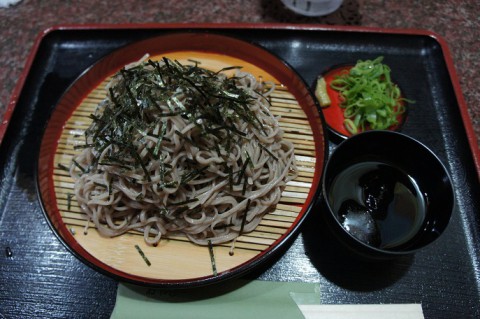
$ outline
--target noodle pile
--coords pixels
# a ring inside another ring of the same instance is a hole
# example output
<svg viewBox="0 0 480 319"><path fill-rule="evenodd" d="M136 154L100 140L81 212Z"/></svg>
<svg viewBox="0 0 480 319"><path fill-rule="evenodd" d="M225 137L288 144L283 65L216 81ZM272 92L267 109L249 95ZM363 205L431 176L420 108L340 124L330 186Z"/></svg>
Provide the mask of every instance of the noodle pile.
<svg viewBox="0 0 480 319"><path fill-rule="evenodd" d="M103 236L114 237L134 229L143 232L146 243L156 245L164 234L183 233L193 242L202 245L224 243L255 229L264 215L278 203L286 183L296 177L293 144L281 138L283 134L276 118L270 113L267 97L273 88L257 81L254 76L233 67L214 72L199 67L197 63L186 65L164 58L159 61L148 60L127 66L114 75L107 87L108 95L91 116L92 124L85 132L85 143L77 146L83 151L71 161L70 173L75 181L75 195L81 208ZM235 69L235 75L227 78L225 71Z"/></svg>

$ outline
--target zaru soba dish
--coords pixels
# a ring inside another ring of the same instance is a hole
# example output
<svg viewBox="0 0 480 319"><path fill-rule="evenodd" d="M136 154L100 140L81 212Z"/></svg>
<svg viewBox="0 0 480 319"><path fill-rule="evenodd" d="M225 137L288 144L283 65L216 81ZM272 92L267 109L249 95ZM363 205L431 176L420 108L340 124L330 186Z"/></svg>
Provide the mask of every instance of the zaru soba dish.
<svg viewBox="0 0 480 319"><path fill-rule="evenodd" d="M286 183L297 175L292 143L282 139L283 132L276 119L270 112L267 98L274 85L258 82L253 75L240 71L237 66L215 72L202 68L195 61L189 66L164 58L159 61L147 60L127 66L114 75L107 87L108 95L91 116L93 122L85 132L85 142L81 154L73 159L69 172L75 181L75 195L82 209L103 236L111 237L120 235L130 230L143 231L145 242L156 245L164 234L183 233L193 242L202 245L224 243L256 228L264 214L272 209L279 200ZM228 78L225 72L235 70L235 75Z"/></svg>

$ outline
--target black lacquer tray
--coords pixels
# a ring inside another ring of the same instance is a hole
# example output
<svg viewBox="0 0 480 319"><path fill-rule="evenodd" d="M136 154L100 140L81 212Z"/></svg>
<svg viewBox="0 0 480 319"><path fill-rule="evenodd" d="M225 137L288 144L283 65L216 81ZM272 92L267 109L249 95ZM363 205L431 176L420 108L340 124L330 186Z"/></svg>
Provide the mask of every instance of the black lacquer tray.
<svg viewBox="0 0 480 319"><path fill-rule="evenodd" d="M326 304L379 303L421 303L426 318L480 318L480 245L478 155L478 149L446 44L440 37L428 32L413 30L391 30L280 25L184 25L154 25L76 26L56 27L40 34L10 103L0 134L4 133L0 151L0 250L0 317L12 318L55 317L109 318L115 302L117 282L82 263L57 238L45 218L37 192L36 167L42 132L52 111L62 94L82 72L102 57L123 46L142 39L173 32L201 31L236 37L262 46L290 64L308 84L313 83L317 75L331 66L384 55L405 95L415 100L401 131L420 140L436 153L450 172L455 191L456 201L452 220L446 232L437 242L415 255L389 261L371 262L357 259L338 245L324 225L321 205L315 208L302 225L300 234L282 256L246 276L263 280L317 282L321 290L321 302ZM331 141L330 150L337 145Z"/></svg>

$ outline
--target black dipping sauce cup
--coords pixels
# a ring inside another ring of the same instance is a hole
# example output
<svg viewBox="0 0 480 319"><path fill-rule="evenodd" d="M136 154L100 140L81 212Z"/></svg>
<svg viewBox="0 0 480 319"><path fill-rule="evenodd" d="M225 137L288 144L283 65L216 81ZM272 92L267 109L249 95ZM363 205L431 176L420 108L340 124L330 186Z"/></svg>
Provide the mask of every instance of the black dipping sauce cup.
<svg viewBox="0 0 480 319"><path fill-rule="evenodd" d="M351 137L339 144L327 162L322 180L323 195L327 209L324 213L330 227L338 239L348 247L362 256L375 259L384 259L413 253L435 241L445 230L451 218L454 202L454 196L451 181L446 169L437 156L422 143L401 133L389 131L368 131Z"/></svg>

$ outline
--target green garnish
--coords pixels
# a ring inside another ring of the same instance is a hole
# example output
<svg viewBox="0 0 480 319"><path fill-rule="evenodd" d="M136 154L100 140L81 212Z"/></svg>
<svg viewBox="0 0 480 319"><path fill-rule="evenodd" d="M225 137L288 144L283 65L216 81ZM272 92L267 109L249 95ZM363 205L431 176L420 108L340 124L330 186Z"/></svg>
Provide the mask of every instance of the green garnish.
<svg viewBox="0 0 480 319"><path fill-rule="evenodd" d="M327 107L331 105L331 100L328 94L327 89L326 82L323 76L321 76L317 78L317 82L315 90L315 95L321 107Z"/></svg>
<svg viewBox="0 0 480 319"><path fill-rule="evenodd" d="M344 109L345 127L350 133L355 134L368 128L378 130L387 129L392 126L398 124L398 116L405 112L404 102L414 103L414 101L402 98L400 90L397 85L391 81L391 71L388 65L382 63L383 57L381 56L373 60L358 61L355 66L348 71L337 76L330 84L331 88L340 92L340 96L342 100L340 107Z"/></svg>
<svg viewBox="0 0 480 319"><path fill-rule="evenodd" d="M352 134L356 134L358 133L358 129L354 122L350 119L345 119L343 123L348 132L350 132Z"/></svg>

